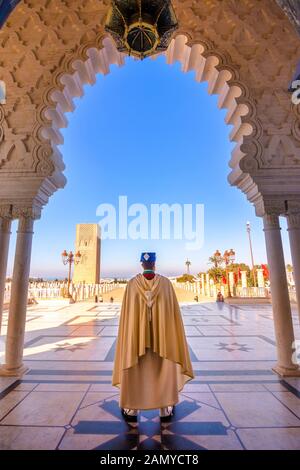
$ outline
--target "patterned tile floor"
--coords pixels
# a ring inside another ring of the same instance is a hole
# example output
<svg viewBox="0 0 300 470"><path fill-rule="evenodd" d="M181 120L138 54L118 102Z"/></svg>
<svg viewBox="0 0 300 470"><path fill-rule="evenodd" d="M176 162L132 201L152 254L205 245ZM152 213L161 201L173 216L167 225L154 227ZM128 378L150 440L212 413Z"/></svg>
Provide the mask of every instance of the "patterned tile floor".
<svg viewBox="0 0 300 470"><path fill-rule="evenodd" d="M25 360L30 369L22 379L0 378L0 449L165 449L174 450L221 449L300 449L300 378L280 379L271 369L276 356L271 307L267 305L219 305L215 303L185 304L181 307L196 378L185 387L172 422L160 424L157 411L141 412L138 423L127 424L122 419L118 405L118 390L110 386L120 305L83 303L69 305L61 301L48 301L28 309ZM299 324L296 310L293 314L296 333L299 339ZM0 343L0 360L3 360L3 335ZM8 320L5 316L3 334Z"/></svg>

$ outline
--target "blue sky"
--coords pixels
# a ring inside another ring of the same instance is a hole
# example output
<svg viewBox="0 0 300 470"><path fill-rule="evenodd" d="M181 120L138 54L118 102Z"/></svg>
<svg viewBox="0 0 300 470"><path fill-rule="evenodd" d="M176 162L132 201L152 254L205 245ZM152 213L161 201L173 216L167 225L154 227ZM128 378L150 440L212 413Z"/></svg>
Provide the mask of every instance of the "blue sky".
<svg viewBox="0 0 300 470"><path fill-rule="evenodd" d="M192 261L191 272L195 273L208 269L208 259L217 248L222 251L233 247L237 254L237 261L250 263L249 249L245 225L247 220L251 221L255 260L256 264L266 262L262 222L255 214L254 209L239 190L230 186L227 180L232 144L228 138L231 128L224 123L225 112L217 109L217 96L208 96L207 85L195 82L193 73L182 74L179 63L169 67L162 57L154 61L149 59L142 62L128 58L124 67L120 68L113 66L110 74L104 77L99 75L94 86L85 86L85 96L76 100L76 111L68 116L69 126L63 131L65 142L61 149L66 166L67 187L54 194L43 211L42 219L36 223L33 250L31 275L36 276L64 276L66 271L61 262L60 253L65 249L74 249L76 223L97 222L96 209L101 202L117 205L119 195L128 195L128 204L142 203L148 206L153 203L205 204L205 241L203 247L196 251L186 251L185 240L105 240L102 244L101 276L129 276L139 271L139 255L141 251L156 251L158 255L158 270L165 275L176 275L184 272L187 257ZM286 230L283 234L286 257L286 262L290 262ZM10 256L9 271L11 273L15 236L13 236Z"/></svg>

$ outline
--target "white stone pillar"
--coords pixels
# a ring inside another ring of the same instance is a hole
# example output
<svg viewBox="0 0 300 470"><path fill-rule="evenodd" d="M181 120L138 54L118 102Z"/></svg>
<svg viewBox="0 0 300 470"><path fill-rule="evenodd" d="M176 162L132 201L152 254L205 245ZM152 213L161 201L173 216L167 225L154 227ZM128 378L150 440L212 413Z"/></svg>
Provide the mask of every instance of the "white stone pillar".
<svg viewBox="0 0 300 470"><path fill-rule="evenodd" d="M298 213L292 213L287 216L288 228L291 254L293 267L294 279L296 291L296 295L298 307L298 314L300 319L300 212Z"/></svg>
<svg viewBox="0 0 300 470"><path fill-rule="evenodd" d="M207 272L206 274L206 294L209 298L210 294L210 276Z"/></svg>
<svg viewBox="0 0 300 470"><path fill-rule="evenodd" d="M26 368L23 364L23 353L28 293L30 267L34 220L40 217L40 210L29 208L14 208L14 216L19 219L13 273L11 297L9 311L8 329L6 339L6 350L5 363L1 369L0 375L18 376L25 372Z"/></svg>
<svg viewBox="0 0 300 470"><path fill-rule="evenodd" d="M5 206L4 208L0 207L0 334L1 332L2 320L5 289L6 282L7 266L9 246L10 237L11 233L11 224L10 207Z"/></svg>
<svg viewBox="0 0 300 470"><path fill-rule="evenodd" d="M234 275L233 271L229 271L229 282L232 295L233 294L234 282Z"/></svg>
<svg viewBox="0 0 300 470"><path fill-rule="evenodd" d="M241 271L241 276L242 288L246 288L248 287L247 282L247 271Z"/></svg>
<svg viewBox="0 0 300 470"><path fill-rule="evenodd" d="M292 361L294 341L294 334L289 296L286 274L285 264L281 237L279 219L278 215L273 214L271 215L265 215L263 219L267 254L270 277L271 293L273 312L277 351L277 355L278 361L273 370L283 376L300 376L299 367Z"/></svg>
<svg viewBox="0 0 300 470"><path fill-rule="evenodd" d="M205 278L203 272L201 275L201 283L202 295L205 296Z"/></svg>
<svg viewBox="0 0 300 470"><path fill-rule="evenodd" d="M216 285L214 283L213 288L213 295L216 300L217 296L218 290Z"/></svg>
<svg viewBox="0 0 300 470"><path fill-rule="evenodd" d="M265 282L263 273L263 269L259 269L255 270L257 271L257 279L258 287L260 288L264 288L265 286Z"/></svg>

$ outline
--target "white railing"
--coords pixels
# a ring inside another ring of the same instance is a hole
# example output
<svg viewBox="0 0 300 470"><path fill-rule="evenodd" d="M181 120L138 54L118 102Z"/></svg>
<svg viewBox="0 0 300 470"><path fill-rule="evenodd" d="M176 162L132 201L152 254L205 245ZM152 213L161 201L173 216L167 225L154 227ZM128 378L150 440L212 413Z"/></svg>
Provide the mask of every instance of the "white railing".
<svg viewBox="0 0 300 470"><path fill-rule="evenodd" d="M82 284L70 284L69 292L74 300L81 301L92 299L98 297L98 301L104 293L108 293L120 287L125 287L125 284L115 283L87 284L80 283ZM62 299L66 297L67 293L67 283L63 282L62 283L56 282L51 282L47 283L30 283L28 293L29 302L34 299L37 301L41 300ZM5 287L4 300L4 304L8 304L10 302L11 292L11 283L7 283Z"/></svg>
<svg viewBox="0 0 300 470"><path fill-rule="evenodd" d="M63 296L63 289L59 288L30 288L29 291L29 298L32 297L36 299L37 300L43 299L47 299L62 298Z"/></svg>
<svg viewBox="0 0 300 470"><path fill-rule="evenodd" d="M249 298L266 298L270 297L270 292L268 288L260 287L238 287L234 290L236 290L236 292L232 291L237 295L234 296L244 298L246 297Z"/></svg>
<svg viewBox="0 0 300 470"><path fill-rule="evenodd" d="M75 301L82 301L92 299L98 297L98 301L104 293L108 293L118 288L125 288L126 284L114 283L103 283L99 284L70 284L70 293ZM67 283L48 282L50 283L31 283L29 287L29 298L38 300L64 299L67 292ZM232 290L232 296L241 298L271 298L270 288L256 287L237 287ZM206 285L205 294L198 284L191 283L182 283L174 282L175 287L191 292L196 295L204 295L212 298L216 298L218 289L215 285L211 285L209 290ZM4 298L4 304L9 304L11 295L11 283L7 283L5 287ZM289 288L289 294L291 302L297 302L296 293L295 289ZM223 285L221 289L224 296L227 295Z"/></svg>
<svg viewBox="0 0 300 470"><path fill-rule="evenodd" d="M174 282L174 287L182 289L188 292L191 292L198 295L202 295L207 297L216 298L219 291L225 296L227 295L227 286L222 285L221 288L214 284L209 284L209 286L206 282L203 286L196 282L192 283L187 282L187 283ZM266 298L270 297L270 292L269 288L259 287L251 287L231 286L231 292L232 296L237 297L244 298L248 297L253 298Z"/></svg>
<svg viewBox="0 0 300 470"><path fill-rule="evenodd" d="M190 282L182 283L174 281L173 282L174 287L199 295L216 298L217 292L221 291L221 292L225 297L227 294L227 286L222 285L220 290L216 285L210 285L208 289L207 284L203 287L196 283L188 283ZM244 287L238 286L236 287L231 287L231 293L233 297L244 298L271 298L271 292L270 287ZM290 287L289 292L290 302L297 302L297 300L295 288Z"/></svg>

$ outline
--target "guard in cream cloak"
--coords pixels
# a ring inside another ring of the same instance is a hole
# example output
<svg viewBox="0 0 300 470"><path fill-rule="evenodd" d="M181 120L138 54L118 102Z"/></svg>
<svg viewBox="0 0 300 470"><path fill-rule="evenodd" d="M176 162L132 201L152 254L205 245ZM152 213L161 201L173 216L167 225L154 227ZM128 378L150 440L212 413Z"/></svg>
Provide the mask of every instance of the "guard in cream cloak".
<svg viewBox="0 0 300 470"><path fill-rule="evenodd" d="M126 288L123 300L120 319L115 358L112 384L120 388L120 405L122 409L133 410L162 409L176 404L179 399L178 395L186 383L194 377L179 306L173 286L168 279L160 275L154 273L147 279L142 273L130 280Z"/></svg>

